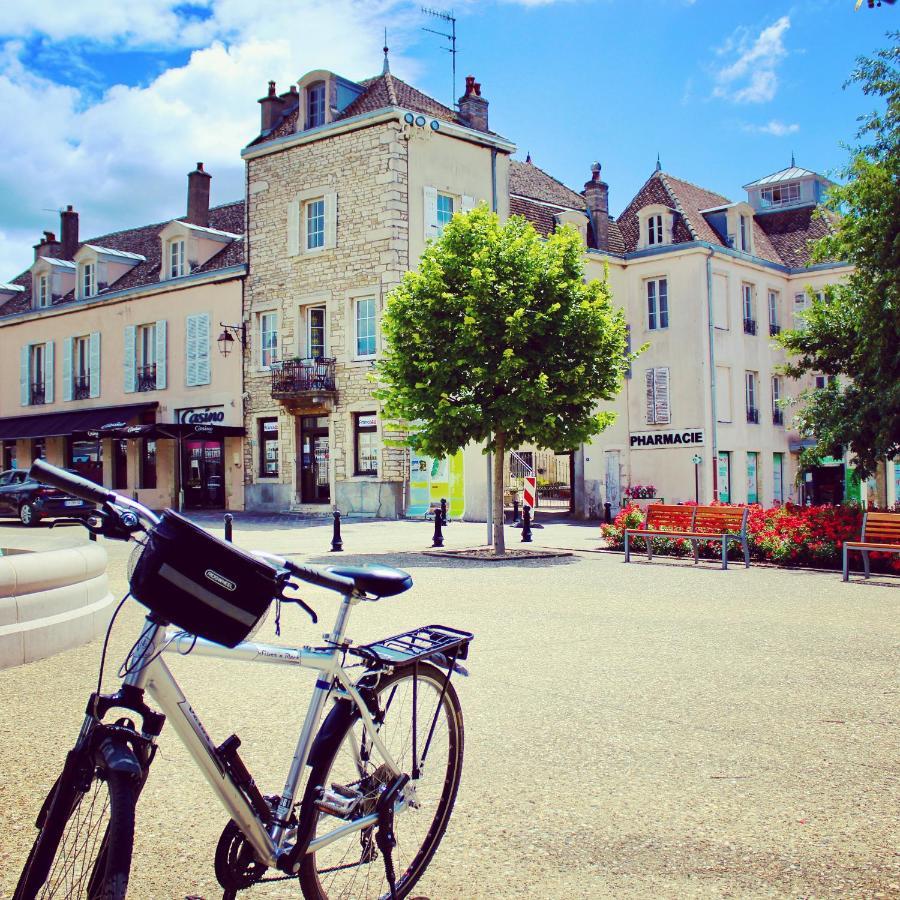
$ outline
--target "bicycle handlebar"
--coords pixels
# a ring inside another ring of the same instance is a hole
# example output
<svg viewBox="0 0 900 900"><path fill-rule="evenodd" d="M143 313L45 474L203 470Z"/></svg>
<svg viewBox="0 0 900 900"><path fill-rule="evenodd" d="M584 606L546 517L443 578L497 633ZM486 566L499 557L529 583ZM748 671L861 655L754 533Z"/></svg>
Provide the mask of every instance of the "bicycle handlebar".
<svg viewBox="0 0 900 900"><path fill-rule="evenodd" d="M120 499L116 493L83 477L66 471L50 464L41 459L37 459L32 463L28 476L35 480L61 489L75 496L92 503L102 504Z"/></svg>
<svg viewBox="0 0 900 900"><path fill-rule="evenodd" d="M353 579L329 571L323 567L308 565L299 565L280 556L262 551L250 551L256 556L285 569L295 576L308 583L335 591L345 595L353 592L356 586Z"/></svg>

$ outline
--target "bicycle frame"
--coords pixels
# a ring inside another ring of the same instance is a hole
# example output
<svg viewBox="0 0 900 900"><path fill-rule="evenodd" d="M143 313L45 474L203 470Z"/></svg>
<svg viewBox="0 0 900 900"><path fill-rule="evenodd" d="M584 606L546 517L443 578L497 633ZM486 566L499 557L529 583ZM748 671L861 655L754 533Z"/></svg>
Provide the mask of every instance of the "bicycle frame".
<svg viewBox="0 0 900 900"><path fill-rule="evenodd" d="M129 672L123 683L148 692L162 711L231 818L236 822L261 861L270 867L276 867L279 858L293 849L292 839L298 830L284 826L291 814L327 698L333 691L355 705L367 735L396 776L400 770L381 738L365 701L341 663L343 652L342 646L351 607L365 598L351 593L343 597L332 632L325 636L331 647L293 647L248 641L230 649L183 632L167 631L148 619L140 640L128 662ZM193 655L305 668L319 673L273 823L267 827L236 784L217 754L215 745L160 654L167 652ZM376 824L378 817L373 813L354 820L314 839L305 852L313 852L351 833ZM406 808L406 798L401 794L394 811Z"/></svg>

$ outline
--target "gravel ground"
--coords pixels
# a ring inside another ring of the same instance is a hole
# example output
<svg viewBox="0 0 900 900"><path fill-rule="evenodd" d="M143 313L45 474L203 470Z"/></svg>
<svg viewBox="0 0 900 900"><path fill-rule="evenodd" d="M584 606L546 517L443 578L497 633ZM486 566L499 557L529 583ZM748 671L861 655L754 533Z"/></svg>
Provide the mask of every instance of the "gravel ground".
<svg viewBox="0 0 900 900"><path fill-rule="evenodd" d="M358 643L434 621L475 631L468 678L457 681L466 720L466 762L458 801L447 835L417 894L435 900L490 898L803 897L900 897L898 738L900 707L897 642L900 580L886 578L843 585L838 574L706 565L661 560L624 566L619 555L591 553L503 565L427 556L431 525L423 523L345 522L343 563L382 561L411 571L416 587L405 595L356 608L349 632ZM97 677L99 642L0 674L0 896L10 896L32 836L32 820L77 731L85 699ZM213 848L226 817L169 729L140 803L131 896L153 900L220 897L212 871ZM241 753L265 792L279 792L312 684L307 673L188 657L171 665L215 740L237 731L244 741ZM296 525L238 517L234 532L237 542L329 563L330 524ZM0 525L0 545L43 548L81 542L75 529L30 530ZM597 545L597 528L547 523L533 545L588 551ZM140 628L140 607L127 603L110 641L113 670ZM282 619L282 642L313 643L322 629L289 608ZM483 544L485 526L455 523L446 530L448 548ZM109 544L113 588L124 591L127 549ZM251 891L248 897L299 897L295 883ZM335 605L329 594L311 589L308 595L323 617ZM259 639L274 639L270 621Z"/></svg>

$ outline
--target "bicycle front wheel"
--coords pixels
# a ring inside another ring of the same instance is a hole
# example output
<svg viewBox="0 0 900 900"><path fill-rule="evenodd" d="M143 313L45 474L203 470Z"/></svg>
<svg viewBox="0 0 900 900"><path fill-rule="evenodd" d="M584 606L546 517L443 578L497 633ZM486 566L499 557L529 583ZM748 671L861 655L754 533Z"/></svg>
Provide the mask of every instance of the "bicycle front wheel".
<svg viewBox="0 0 900 900"><path fill-rule="evenodd" d="M13 900L48 900L53 897L68 900L124 900L127 890L133 846L135 802L134 783L128 775L98 770L85 791L75 772L63 772L47 798L37 821L38 833L15 892Z"/></svg>
<svg viewBox="0 0 900 900"><path fill-rule="evenodd" d="M406 897L425 871L446 829L460 783L464 742L463 719L457 694L441 669L422 663L414 680L413 669L400 670L382 679L375 690L381 739L403 773L410 775L415 801L394 816L394 831L397 842L392 854L398 898ZM317 817L312 839L319 838L346 824L346 820L316 805L320 788L347 794L354 792L363 795L352 818L371 814L384 786L391 781L391 774L356 715L342 732L336 734L312 770L304 797L303 814ZM371 900L390 896L383 858L376 845L373 825L305 855L298 875L305 900ZM413 734L415 738L415 760L420 762L427 743L427 753L418 778L413 778Z"/></svg>

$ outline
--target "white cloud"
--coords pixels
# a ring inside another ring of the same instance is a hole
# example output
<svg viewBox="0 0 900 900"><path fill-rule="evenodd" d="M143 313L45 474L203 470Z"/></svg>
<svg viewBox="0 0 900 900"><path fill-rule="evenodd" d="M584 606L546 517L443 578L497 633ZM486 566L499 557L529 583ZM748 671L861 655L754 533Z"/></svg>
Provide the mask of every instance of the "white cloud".
<svg viewBox="0 0 900 900"><path fill-rule="evenodd" d="M716 52L719 57L736 57L733 62L715 71L713 96L739 103L760 103L772 100L776 94L778 83L776 69L787 54L783 39L791 24L789 16L783 16L774 23L766 27L754 38L747 29L741 28L734 32Z"/></svg>
<svg viewBox="0 0 900 900"><path fill-rule="evenodd" d="M794 123L790 124L774 119L762 125L744 125L744 130L753 133L766 134L778 137L782 137L799 132L800 128L799 124Z"/></svg>
<svg viewBox="0 0 900 900"><path fill-rule="evenodd" d="M201 0L213 14L203 22L193 19L168 32L177 3L171 0L109 6L96 0L32 3L32 16L5 13L0 32L20 36L0 44L0 104L6 124L0 145L0 283L27 268L42 229L58 230L57 210L70 203L80 212L83 237L168 219L183 213L186 201L186 174L201 159L213 176L212 203L217 204L242 197L244 172L239 150L259 132L259 98L265 94L268 79L275 79L281 92L312 68L327 68L356 79L381 71L382 27L387 23L392 46L392 70L413 79L417 73L401 52L405 34L418 25L418 11L389 0L377 0L364 6L353 0L334 0L329 4L300 0L290 6L279 0ZM202 43L183 66L170 68L144 86L113 85L94 99L72 87L59 84L28 69L28 39L41 34L85 41L192 46L196 40Z"/></svg>

